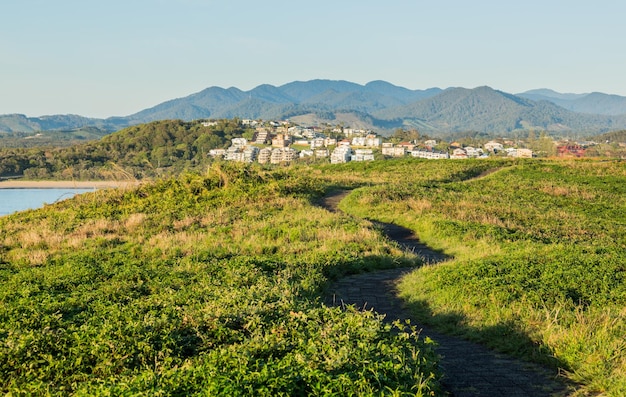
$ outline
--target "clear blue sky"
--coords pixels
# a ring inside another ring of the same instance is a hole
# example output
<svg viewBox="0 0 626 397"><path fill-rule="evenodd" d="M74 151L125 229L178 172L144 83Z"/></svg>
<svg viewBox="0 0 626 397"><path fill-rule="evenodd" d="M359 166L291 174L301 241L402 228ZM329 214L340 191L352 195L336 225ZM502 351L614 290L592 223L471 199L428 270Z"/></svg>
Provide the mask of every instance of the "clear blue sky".
<svg viewBox="0 0 626 397"><path fill-rule="evenodd" d="M325 79L346 80L362 84L376 79L413 89L487 86L513 93L539 88L578 93L597 91L626 96L626 60L624 24L626 4L623 0L527 0L523 1L483 0L323 0L311 1L289 0L4 0L0 25L0 114L19 113L35 116L50 114L77 114L94 117L125 116L173 98L186 96L210 86L235 87L247 90L264 83L279 85L296 80Z"/></svg>

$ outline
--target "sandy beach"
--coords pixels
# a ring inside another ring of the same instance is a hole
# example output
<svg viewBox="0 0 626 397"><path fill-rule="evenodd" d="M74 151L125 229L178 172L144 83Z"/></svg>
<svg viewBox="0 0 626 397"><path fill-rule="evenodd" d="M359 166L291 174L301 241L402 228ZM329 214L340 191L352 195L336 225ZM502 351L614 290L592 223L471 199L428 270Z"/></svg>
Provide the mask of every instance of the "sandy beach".
<svg viewBox="0 0 626 397"><path fill-rule="evenodd" d="M38 181L15 179L9 180L0 180L0 189L18 189L22 188L26 189L47 188L65 188L69 189L74 188L82 188L87 189L91 188L95 189L116 188L125 188L139 185L141 183L137 181Z"/></svg>

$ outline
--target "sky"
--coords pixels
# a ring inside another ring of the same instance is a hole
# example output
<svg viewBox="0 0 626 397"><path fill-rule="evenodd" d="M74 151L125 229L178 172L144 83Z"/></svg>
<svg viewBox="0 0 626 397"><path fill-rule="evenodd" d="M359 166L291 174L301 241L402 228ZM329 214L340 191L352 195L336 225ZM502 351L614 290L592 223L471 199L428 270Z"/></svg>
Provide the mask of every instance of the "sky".
<svg viewBox="0 0 626 397"><path fill-rule="evenodd" d="M601 92L626 96L626 56L623 27L626 5L623 0L531 0L519 1L487 0L321 0L311 1L289 0L2 0L0 24L0 114L22 113L32 117L55 114L77 114L90 117L126 116L174 98L186 96L212 86L249 90L261 84L281 85L294 81L318 79L345 80L361 84L380 79L410 89L487 86L513 94L542 87L569 93Z"/></svg>

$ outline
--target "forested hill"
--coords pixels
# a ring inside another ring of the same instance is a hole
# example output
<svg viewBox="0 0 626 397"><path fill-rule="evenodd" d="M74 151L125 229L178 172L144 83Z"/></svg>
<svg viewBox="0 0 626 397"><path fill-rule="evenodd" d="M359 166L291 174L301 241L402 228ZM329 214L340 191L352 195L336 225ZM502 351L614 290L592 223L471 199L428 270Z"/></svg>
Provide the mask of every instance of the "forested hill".
<svg viewBox="0 0 626 397"><path fill-rule="evenodd" d="M472 131L498 135L511 135L524 130L540 130L561 134L586 136L626 128L626 97L596 93L582 95L560 94L550 90L537 90L515 95L488 87L412 90L381 81L375 81L362 85L346 81L322 80L298 81L279 86L264 84L248 91L232 88L210 87L188 96L170 100L128 116L103 119L91 119L78 116L50 116L31 118L21 115L0 115L0 132L35 132L43 130L66 130L91 126L110 132L132 125L167 119L180 119L185 120L235 118L275 120L302 118L312 124L339 123L350 119L352 127L377 129L381 131L404 127L417 128L433 136L451 133Z"/></svg>
<svg viewBox="0 0 626 397"><path fill-rule="evenodd" d="M28 133L43 131L68 131L88 127L93 127L106 132L112 132L128 126L129 122L124 118L116 118L114 117L106 119L89 118L76 115L58 115L35 117L28 117L22 114L9 114L5 115L0 115L0 133L11 133L15 132Z"/></svg>
<svg viewBox="0 0 626 397"><path fill-rule="evenodd" d="M169 174L204 164L207 160L209 149L229 147L232 138L246 135L251 137L252 131L244 130L236 120L221 120L213 127L205 127L199 122L190 122L166 120L144 124L127 128L98 140L64 148L46 149L39 148L25 149L6 149L0 153L0 176L10 176L21 175L33 179L119 179L123 180Z"/></svg>
<svg viewBox="0 0 626 397"><path fill-rule="evenodd" d="M590 139L599 142L612 142L617 143L626 144L626 130L618 130L620 131L615 131L603 134L596 136L590 137Z"/></svg>
<svg viewBox="0 0 626 397"><path fill-rule="evenodd" d="M568 133L578 131L601 132L626 126L626 116L612 116L575 113L548 101L534 101L493 89L489 87L479 87L474 89L455 88L446 90L436 96L396 108L380 110L373 113L375 118L390 120L403 120L403 124L413 126L424 131L476 131L488 133L499 131L504 133L523 130L540 130L558 133Z"/></svg>

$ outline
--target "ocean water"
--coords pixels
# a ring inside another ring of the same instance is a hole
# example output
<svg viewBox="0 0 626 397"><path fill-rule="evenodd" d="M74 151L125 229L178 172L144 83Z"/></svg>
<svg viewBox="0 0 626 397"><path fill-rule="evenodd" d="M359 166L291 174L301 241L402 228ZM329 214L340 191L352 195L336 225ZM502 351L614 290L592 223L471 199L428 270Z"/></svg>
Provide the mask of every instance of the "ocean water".
<svg viewBox="0 0 626 397"><path fill-rule="evenodd" d="M69 189L63 188L29 189L15 188L8 188L6 189L0 189L0 216L8 215L18 211L43 207L46 204L51 204L64 199L70 198L77 194L93 191L95 189L87 189L73 188Z"/></svg>

